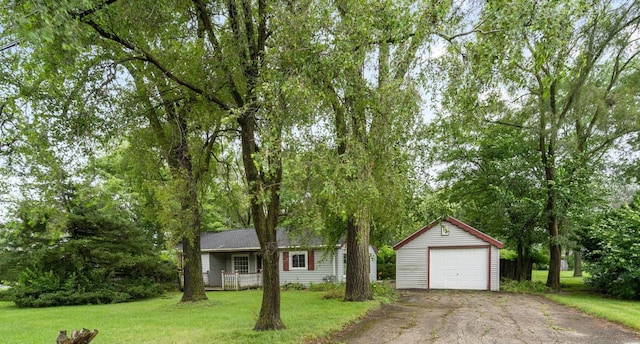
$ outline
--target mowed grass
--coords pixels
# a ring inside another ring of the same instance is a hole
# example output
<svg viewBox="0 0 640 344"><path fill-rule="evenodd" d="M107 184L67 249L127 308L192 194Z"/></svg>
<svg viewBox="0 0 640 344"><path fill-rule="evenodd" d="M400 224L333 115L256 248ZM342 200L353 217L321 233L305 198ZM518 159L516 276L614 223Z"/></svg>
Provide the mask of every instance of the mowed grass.
<svg viewBox="0 0 640 344"><path fill-rule="evenodd" d="M120 343L301 343L306 339L324 336L363 316L367 311L380 305L377 301L345 303L337 299L322 299L324 293L307 291L282 291L281 318L286 326L287 330L256 332L252 330L259 313L262 291L214 292L208 293L209 301L195 303L179 304L181 294L173 293L164 297L122 304L60 307L32 309L21 309L8 302L0 302L0 337L3 343L54 343L59 330L98 329L99 334L91 344Z"/></svg>
<svg viewBox="0 0 640 344"><path fill-rule="evenodd" d="M631 301L614 299L602 294L594 292L584 285L583 277L573 277L573 271L561 271L561 287L562 291L559 293L546 293L547 297L559 303L567 305L581 310L586 313L601 318L620 323L640 331L640 301ZM539 281L546 282L548 271L533 271L532 277L532 281Z"/></svg>

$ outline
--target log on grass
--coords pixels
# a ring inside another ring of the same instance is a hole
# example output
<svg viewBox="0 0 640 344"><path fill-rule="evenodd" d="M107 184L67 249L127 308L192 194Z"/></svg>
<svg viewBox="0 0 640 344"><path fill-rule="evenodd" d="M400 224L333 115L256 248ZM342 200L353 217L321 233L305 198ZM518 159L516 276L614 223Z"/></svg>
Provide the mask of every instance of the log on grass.
<svg viewBox="0 0 640 344"><path fill-rule="evenodd" d="M98 333L97 328L92 331L85 328L79 331L73 330L70 337L67 336L67 331L65 330L60 331L57 339L56 344L88 344L96 337Z"/></svg>

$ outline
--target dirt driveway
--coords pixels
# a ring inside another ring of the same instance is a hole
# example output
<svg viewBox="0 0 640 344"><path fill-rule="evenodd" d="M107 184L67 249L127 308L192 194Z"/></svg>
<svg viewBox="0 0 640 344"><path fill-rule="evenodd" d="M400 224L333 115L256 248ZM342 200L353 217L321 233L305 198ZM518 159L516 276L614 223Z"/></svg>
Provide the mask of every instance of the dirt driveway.
<svg viewBox="0 0 640 344"><path fill-rule="evenodd" d="M328 342L351 343L530 343L640 343L639 334L619 325L591 317L575 310L555 303L543 297L505 293L449 291L403 291L398 301L369 314L360 322L351 326L332 337Z"/></svg>

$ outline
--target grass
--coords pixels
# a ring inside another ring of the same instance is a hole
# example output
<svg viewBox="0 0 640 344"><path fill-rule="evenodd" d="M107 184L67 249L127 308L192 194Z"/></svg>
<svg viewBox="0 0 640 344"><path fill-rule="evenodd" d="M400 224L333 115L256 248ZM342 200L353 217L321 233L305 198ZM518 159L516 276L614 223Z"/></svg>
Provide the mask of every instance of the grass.
<svg viewBox="0 0 640 344"><path fill-rule="evenodd" d="M583 273L583 277L573 277L573 271L560 271L560 277L561 289L567 292L590 291L592 290L584 284L584 278L590 276L586 273ZM547 270L533 270L532 273L532 282L539 282L545 284L547 280L548 272Z"/></svg>
<svg viewBox="0 0 640 344"><path fill-rule="evenodd" d="M640 301L617 300L595 292L585 285L582 277L573 277L573 271L561 271L560 282L561 280L561 292L548 292L544 295L553 301L579 309L588 314L605 319L623 324L637 330L640 330ZM547 277L548 271L533 271L532 278L532 283L545 283Z"/></svg>
<svg viewBox="0 0 640 344"><path fill-rule="evenodd" d="M306 338L323 337L364 315L367 310L377 307L379 302L346 303L336 299L323 299L323 293L307 291L283 291L281 306L282 319L286 326L287 330L258 332L252 330L259 312L262 292L255 291L213 292L208 293L209 301L179 305L181 294L173 293L164 297L122 304L61 307L32 309L20 309L7 302L0 302L0 336L4 343L43 343L55 341L59 330L98 329L100 333L91 344L120 343L266 343L270 342L287 343L300 343Z"/></svg>

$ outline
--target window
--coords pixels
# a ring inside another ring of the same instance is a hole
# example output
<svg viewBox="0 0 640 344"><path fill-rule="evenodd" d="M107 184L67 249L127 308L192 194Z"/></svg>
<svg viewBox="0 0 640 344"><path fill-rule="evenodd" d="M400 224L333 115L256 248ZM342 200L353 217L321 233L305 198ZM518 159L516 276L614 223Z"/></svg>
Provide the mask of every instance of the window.
<svg viewBox="0 0 640 344"><path fill-rule="evenodd" d="M307 252L291 252L290 255L290 267L293 271L295 269L302 270L306 270L307 268Z"/></svg>
<svg viewBox="0 0 640 344"><path fill-rule="evenodd" d="M450 232L448 227L447 227L443 224L439 225L441 226L441 235L444 236L448 236Z"/></svg>
<svg viewBox="0 0 640 344"><path fill-rule="evenodd" d="M245 274L249 272L249 259L248 255L244 255L246 256L233 256L233 271L237 271L239 273L243 273Z"/></svg>

